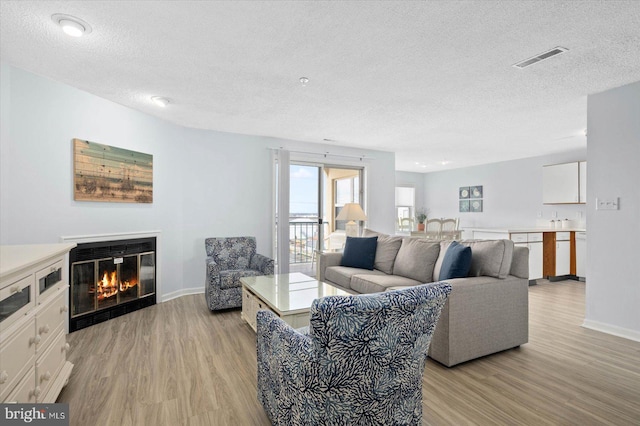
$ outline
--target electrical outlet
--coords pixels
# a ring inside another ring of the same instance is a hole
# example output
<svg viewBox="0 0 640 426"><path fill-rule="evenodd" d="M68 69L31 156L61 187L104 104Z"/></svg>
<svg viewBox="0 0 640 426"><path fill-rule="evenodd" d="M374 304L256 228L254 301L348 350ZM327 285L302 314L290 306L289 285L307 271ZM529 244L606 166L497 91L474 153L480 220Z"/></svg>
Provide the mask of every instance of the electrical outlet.
<svg viewBox="0 0 640 426"><path fill-rule="evenodd" d="M537 218L542 218L543 216L543 215L542 211L538 211L537 214Z"/></svg>
<svg viewBox="0 0 640 426"><path fill-rule="evenodd" d="M576 212L576 218L579 220L581 220L583 216L583 213L581 211L577 211L579 212Z"/></svg>
<svg viewBox="0 0 640 426"><path fill-rule="evenodd" d="M558 212L554 211L551 213L551 217L555 219L556 217L557 219L557 213Z"/></svg>
<svg viewBox="0 0 640 426"><path fill-rule="evenodd" d="M596 198L596 210L618 210L619 206L619 198L617 197L615 198Z"/></svg>

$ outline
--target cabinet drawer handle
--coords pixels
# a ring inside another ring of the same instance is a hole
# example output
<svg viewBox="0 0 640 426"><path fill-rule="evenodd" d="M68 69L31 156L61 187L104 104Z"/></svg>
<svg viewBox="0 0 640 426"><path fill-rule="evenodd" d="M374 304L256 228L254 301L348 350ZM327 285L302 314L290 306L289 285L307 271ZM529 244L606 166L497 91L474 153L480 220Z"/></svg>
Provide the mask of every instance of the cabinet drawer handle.
<svg viewBox="0 0 640 426"><path fill-rule="evenodd" d="M50 272L54 272L58 269L54 266L53 266L50 268Z"/></svg>
<svg viewBox="0 0 640 426"><path fill-rule="evenodd" d="M40 343L42 339L40 335L39 334L34 337L30 338L30 344L31 344L35 343L36 345Z"/></svg>
<svg viewBox="0 0 640 426"><path fill-rule="evenodd" d="M70 345L67 343L65 343L62 348L63 351L68 352L70 349Z"/></svg>
<svg viewBox="0 0 640 426"><path fill-rule="evenodd" d="M61 306L60 309L60 313L63 313L68 312L68 308L65 304L64 306Z"/></svg>
<svg viewBox="0 0 640 426"><path fill-rule="evenodd" d="M42 327L40 327L39 332L40 330L40 334L45 334L49 332L50 330L50 328L48 324L46 324Z"/></svg>
<svg viewBox="0 0 640 426"><path fill-rule="evenodd" d="M39 397L41 393L41 390L39 386L37 386L34 390L30 392L30 395L32 395L36 397Z"/></svg>
<svg viewBox="0 0 640 426"><path fill-rule="evenodd" d="M11 294L16 293L20 291L20 286L18 285L11 287L10 292L13 293Z"/></svg>
<svg viewBox="0 0 640 426"><path fill-rule="evenodd" d="M0 374L0 384L5 384L9 377L7 372L6 371L2 371Z"/></svg>
<svg viewBox="0 0 640 426"><path fill-rule="evenodd" d="M45 374L41 375L41 382L50 380L51 376L51 374L48 370Z"/></svg>

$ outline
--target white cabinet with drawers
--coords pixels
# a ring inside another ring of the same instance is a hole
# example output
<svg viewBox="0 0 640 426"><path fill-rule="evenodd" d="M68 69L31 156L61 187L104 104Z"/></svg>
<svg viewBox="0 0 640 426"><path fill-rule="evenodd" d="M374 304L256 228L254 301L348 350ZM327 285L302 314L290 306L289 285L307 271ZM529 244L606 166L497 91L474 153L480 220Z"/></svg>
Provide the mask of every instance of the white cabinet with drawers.
<svg viewBox="0 0 640 426"><path fill-rule="evenodd" d="M0 253L0 402L35 403L53 403L68 380L73 366L65 357L69 348L66 342L65 320L68 314L67 290L68 286L68 272L65 256L75 243L58 244L19 246L2 246Z"/></svg>
<svg viewBox="0 0 640 426"><path fill-rule="evenodd" d="M543 233L539 232L533 232L531 233L511 233L510 238L516 246L523 246L529 248L529 280L535 280L543 277Z"/></svg>

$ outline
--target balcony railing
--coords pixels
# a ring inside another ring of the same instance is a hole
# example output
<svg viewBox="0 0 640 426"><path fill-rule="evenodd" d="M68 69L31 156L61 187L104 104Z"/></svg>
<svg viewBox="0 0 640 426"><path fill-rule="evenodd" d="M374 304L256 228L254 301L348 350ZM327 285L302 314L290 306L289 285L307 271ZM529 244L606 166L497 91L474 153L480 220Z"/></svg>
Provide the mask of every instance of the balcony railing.
<svg viewBox="0 0 640 426"><path fill-rule="evenodd" d="M289 243L290 253L290 263L307 263L312 262L313 257L313 253L317 246L318 236L318 231L319 227L317 221L311 220L297 219L293 219L289 221L290 237Z"/></svg>

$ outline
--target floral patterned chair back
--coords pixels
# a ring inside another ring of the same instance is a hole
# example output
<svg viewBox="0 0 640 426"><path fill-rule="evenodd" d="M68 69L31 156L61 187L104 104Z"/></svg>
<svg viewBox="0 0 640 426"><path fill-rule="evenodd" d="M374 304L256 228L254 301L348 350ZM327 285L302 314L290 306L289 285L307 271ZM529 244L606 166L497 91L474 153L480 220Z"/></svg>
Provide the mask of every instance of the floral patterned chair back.
<svg viewBox="0 0 640 426"><path fill-rule="evenodd" d="M230 270L243 269L249 268L250 262L252 257L256 252L256 241L255 237L250 237L246 236L243 237L207 238L205 241L206 253L218 264L220 269Z"/></svg>
<svg viewBox="0 0 640 426"><path fill-rule="evenodd" d="M448 283L434 283L376 294L326 297L313 301L310 314L310 326L308 332L295 331L269 311L258 312L258 397L274 425L328 424L343 425L361 424L372 425L420 425L422 415L422 382L425 364L430 342L442 308L451 290Z"/></svg>

